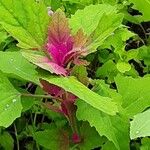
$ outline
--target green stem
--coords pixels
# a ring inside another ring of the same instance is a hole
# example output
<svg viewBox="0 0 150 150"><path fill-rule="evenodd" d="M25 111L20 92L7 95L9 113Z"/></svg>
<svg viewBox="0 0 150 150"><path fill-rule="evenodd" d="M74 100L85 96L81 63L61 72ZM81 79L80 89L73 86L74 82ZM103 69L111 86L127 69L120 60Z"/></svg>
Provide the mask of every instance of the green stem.
<svg viewBox="0 0 150 150"><path fill-rule="evenodd" d="M17 132L16 125L14 123L14 128L16 139L17 146L17 150L20 150L19 141Z"/></svg>

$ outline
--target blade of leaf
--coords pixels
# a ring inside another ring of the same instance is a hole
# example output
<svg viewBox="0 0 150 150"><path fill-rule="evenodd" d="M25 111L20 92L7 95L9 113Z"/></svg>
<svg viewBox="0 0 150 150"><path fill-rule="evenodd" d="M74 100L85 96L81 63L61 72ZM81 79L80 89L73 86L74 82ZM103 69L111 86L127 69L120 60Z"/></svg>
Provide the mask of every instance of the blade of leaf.
<svg viewBox="0 0 150 150"><path fill-rule="evenodd" d="M125 110L128 117L132 117L138 113L139 113L143 111L148 107L150 106L150 77L136 78L135 79L131 77L126 77L118 75L115 79L116 85L117 85L118 93L122 96L123 100L122 102L122 106Z"/></svg>
<svg viewBox="0 0 150 150"><path fill-rule="evenodd" d="M150 136L150 109L148 109L148 110L142 113L135 115L133 121L131 121L130 131L130 135L131 139L134 139L139 137L143 137Z"/></svg>
<svg viewBox="0 0 150 150"><path fill-rule="evenodd" d="M45 41L47 34L46 35L47 31L49 22L50 19L47 13L47 9L43 2L39 1L41 2L38 3L33 0L18 0L20 1L12 0L1 0L0 3L0 12L4 12L0 14L0 22L5 29L15 38L19 41L19 42L18 46L22 48L28 48L26 49L33 48L40 48L45 42Z"/></svg>
<svg viewBox="0 0 150 150"><path fill-rule="evenodd" d="M67 72L64 68L60 66L55 63L51 62L46 56L39 54L41 53L37 54L33 51L31 51L25 50L27 51L22 51L22 55L29 61L38 66L41 68L42 68L52 73L56 73L58 75L64 75L64 77L67 73Z"/></svg>
<svg viewBox="0 0 150 150"><path fill-rule="evenodd" d="M0 93L1 91L0 98L0 126L7 127L11 125L15 119L21 116L21 112L22 108L20 97L20 93L16 90L14 88L9 81L4 75L1 71L0 73Z"/></svg>
<svg viewBox="0 0 150 150"><path fill-rule="evenodd" d="M77 106L77 117L79 120L88 121L92 127L94 126L99 134L102 136L104 135L105 136L111 141L112 141L117 149L118 150L129 150L129 139L128 126L129 128L128 122L124 120L124 119L117 115L115 116L110 116L98 110L86 103L82 100L79 100L76 102Z"/></svg>
<svg viewBox="0 0 150 150"><path fill-rule="evenodd" d="M0 70L4 73L8 74L8 76L12 76L16 78L17 78L21 77L20 78L25 80L35 82L33 83L39 84L38 74L36 70L35 71L36 67L35 66L31 64L21 55L20 51L16 51L18 52L0 52Z"/></svg>
<svg viewBox="0 0 150 150"><path fill-rule="evenodd" d="M107 97L103 97L92 91L85 86L74 78L75 77L53 77L45 78L43 77L42 79L47 81L52 84L59 86L67 91L72 93L81 99L95 108L104 112L111 115L115 115L118 110L116 103L111 101L112 99Z"/></svg>

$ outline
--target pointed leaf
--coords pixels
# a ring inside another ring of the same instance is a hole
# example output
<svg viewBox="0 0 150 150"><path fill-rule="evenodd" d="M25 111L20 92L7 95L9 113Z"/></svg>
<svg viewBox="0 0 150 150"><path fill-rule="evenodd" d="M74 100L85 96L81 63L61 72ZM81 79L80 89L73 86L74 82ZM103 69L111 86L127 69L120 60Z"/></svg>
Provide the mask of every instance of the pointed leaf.
<svg viewBox="0 0 150 150"><path fill-rule="evenodd" d="M57 73L55 74L64 75L64 77L67 73L67 71L62 67L55 63L52 62L48 59L49 58L39 53L37 53L33 51L29 51L25 50L27 51L22 51L22 55L28 60L34 64L40 67L41 68L46 70L52 73Z"/></svg>
<svg viewBox="0 0 150 150"><path fill-rule="evenodd" d="M59 86L67 91L72 93L81 99L95 108L104 112L111 115L115 115L118 110L116 103L115 103L111 101L112 99L107 97L103 97L92 91L85 86L74 78L75 77L51 77L47 78L42 78L42 79L47 81L52 84Z"/></svg>
<svg viewBox="0 0 150 150"><path fill-rule="evenodd" d="M60 11L55 12L52 17L52 21L50 25L48 37L48 42L46 46L48 51L49 52L53 62L56 63L61 66L65 65L63 61L63 57L72 49L73 44L72 37L70 35L70 31L69 27L68 20L63 12L59 10Z"/></svg>

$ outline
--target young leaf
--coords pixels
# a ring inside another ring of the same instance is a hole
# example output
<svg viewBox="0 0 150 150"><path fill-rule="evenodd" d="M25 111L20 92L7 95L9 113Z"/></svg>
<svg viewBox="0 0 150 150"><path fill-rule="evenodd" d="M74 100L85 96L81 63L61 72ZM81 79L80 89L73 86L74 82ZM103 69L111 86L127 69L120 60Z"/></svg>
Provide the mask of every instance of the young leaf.
<svg viewBox="0 0 150 150"><path fill-rule="evenodd" d="M58 75L64 75L64 77L67 73L67 71L65 70L66 69L53 62L49 60L49 58L39 53L38 55L35 51L27 50L26 51L22 51L22 55L28 60L34 64L40 67L41 68L42 68L52 73L56 73Z"/></svg>
<svg viewBox="0 0 150 150"><path fill-rule="evenodd" d="M81 99L95 108L104 112L111 115L115 115L118 110L116 103L112 102L112 99L107 97L103 97L92 91L85 86L74 78L75 77L50 77L45 78L43 77L42 79L47 81L52 84L56 85L64 89L69 92L73 93L75 95L79 98Z"/></svg>
<svg viewBox="0 0 150 150"><path fill-rule="evenodd" d="M99 134L102 136L104 135L105 136L111 141L112 141L117 149L118 150L129 150L129 143L128 126L128 122L124 120L124 119L117 115L115 116L110 116L98 110L86 103L81 100L78 100L76 104L77 104L77 118L80 120L88 121L92 127L94 126Z"/></svg>
<svg viewBox="0 0 150 150"><path fill-rule="evenodd" d="M0 70L4 73L8 74L10 76L17 77L15 78L20 78L25 80L35 82L33 83L39 84L38 75L37 71L35 70L36 68L35 66L31 64L23 57L19 51L15 52L0 52Z"/></svg>
<svg viewBox="0 0 150 150"><path fill-rule="evenodd" d="M132 117L138 113L142 112L144 110L148 107L150 106L150 77L146 77L140 78L135 79L131 77L126 77L118 75L115 79L117 87L119 94L123 97L122 106L125 110L128 117Z"/></svg>
<svg viewBox="0 0 150 150"><path fill-rule="evenodd" d="M43 2L38 3L33 0L18 0L20 1L12 0L1 0L0 3L0 12L4 12L0 14L0 22L5 29L15 38L17 39L19 43L18 46L22 48L40 48L45 42L48 25L49 21L49 17L47 13L47 9Z"/></svg>
<svg viewBox="0 0 150 150"><path fill-rule="evenodd" d="M0 73L0 94L1 92L0 97L0 126L7 127L12 124L12 123L16 118L20 117L22 108L20 97L20 95L18 91L16 91L9 81L4 75L4 73L3 75L1 71Z"/></svg>

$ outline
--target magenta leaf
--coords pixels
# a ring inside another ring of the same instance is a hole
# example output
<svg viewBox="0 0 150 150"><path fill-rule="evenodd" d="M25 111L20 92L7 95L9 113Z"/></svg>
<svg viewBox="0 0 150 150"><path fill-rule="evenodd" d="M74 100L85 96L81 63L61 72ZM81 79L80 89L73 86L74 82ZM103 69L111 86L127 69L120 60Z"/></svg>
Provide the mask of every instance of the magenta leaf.
<svg viewBox="0 0 150 150"><path fill-rule="evenodd" d="M49 53L52 59L52 62L56 63L61 66L64 66L63 62L63 58L71 49L72 51L73 45L73 39L72 39L69 27L68 20L65 16L65 14L61 11L56 11L52 17L52 21L49 28L48 41L47 45L46 46L47 50Z"/></svg>
<svg viewBox="0 0 150 150"><path fill-rule="evenodd" d="M43 55L39 53L37 54L36 52L32 51L26 51L28 50L24 51L23 50L22 54L25 58L34 64L38 66L39 66L39 67L51 72L52 73L56 73L54 74L66 76L67 75L67 71L65 70L66 69L53 62L51 62L49 58L45 56L43 56Z"/></svg>

